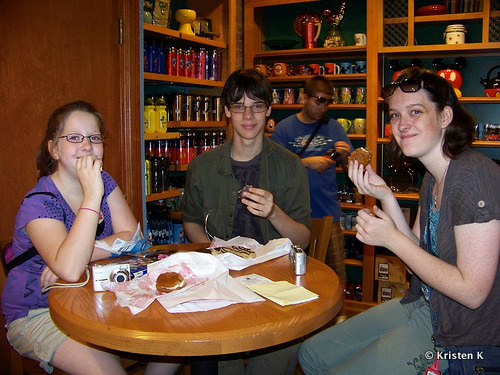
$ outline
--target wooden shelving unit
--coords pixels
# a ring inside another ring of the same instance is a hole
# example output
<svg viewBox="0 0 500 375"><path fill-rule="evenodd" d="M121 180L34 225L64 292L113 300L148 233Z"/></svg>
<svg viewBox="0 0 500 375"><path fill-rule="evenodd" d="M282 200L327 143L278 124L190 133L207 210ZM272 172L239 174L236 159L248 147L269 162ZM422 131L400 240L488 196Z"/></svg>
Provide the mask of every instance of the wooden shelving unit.
<svg viewBox="0 0 500 375"><path fill-rule="evenodd" d="M149 202L172 198L179 196L180 196L182 190L178 189L169 189L169 190L161 192L162 193L152 193L151 195L147 195L146 197L146 201Z"/></svg>
<svg viewBox="0 0 500 375"><path fill-rule="evenodd" d="M211 90L220 90L224 86L225 78L236 69L236 11L237 7L236 0L225 0L221 1L209 0L187 0L185 6L190 9L195 9L198 16L211 19L214 39L209 39L204 37L182 33L176 30L149 24L142 24L144 38L162 42L180 47L203 47L207 49L219 49L222 54L222 75L223 79L219 81L147 72L142 73L142 77L145 87L149 86L157 88L163 86L167 88L178 87L181 92L195 88ZM227 128L227 121L168 121L166 133L143 133L142 141L149 141L179 139L182 129ZM147 216L146 211L146 203L177 197L181 194L181 189L170 189L164 192L144 196L143 211L143 226L146 227ZM173 172L186 172L188 164L171 164L168 169ZM175 218L180 219L180 213L171 216ZM144 165L144 155L141 163ZM139 6L142 8L142 1ZM143 114L141 109L141 118Z"/></svg>

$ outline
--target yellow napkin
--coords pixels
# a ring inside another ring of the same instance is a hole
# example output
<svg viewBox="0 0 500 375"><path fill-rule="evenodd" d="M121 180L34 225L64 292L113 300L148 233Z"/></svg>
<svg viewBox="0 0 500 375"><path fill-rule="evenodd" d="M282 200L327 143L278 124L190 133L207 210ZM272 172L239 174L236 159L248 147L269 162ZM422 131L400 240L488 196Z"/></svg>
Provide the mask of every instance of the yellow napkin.
<svg viewBox="0 0 500 375"><path fill-rule="evenodd" d="M284 306L301 303L313 300L319 297L318 295L308 290L303 287L294 285L286 281L280 281L276 282L246 285L255 292L282 306Z"/></svg>

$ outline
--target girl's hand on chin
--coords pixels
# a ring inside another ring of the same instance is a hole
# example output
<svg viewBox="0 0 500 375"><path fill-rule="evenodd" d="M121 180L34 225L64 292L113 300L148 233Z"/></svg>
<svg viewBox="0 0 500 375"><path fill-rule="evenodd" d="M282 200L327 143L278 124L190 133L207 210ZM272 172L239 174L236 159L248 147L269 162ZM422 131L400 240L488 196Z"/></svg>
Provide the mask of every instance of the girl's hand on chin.
<svg viewBox="0 0 500 375"><path fill-rule="evenodd" d="M93 155L85 155L77 159L76 166L76 171L77 177L82 187L84 194L89 192L100 193L101 197L104 193L104 188L101 173L103 163L101 159Z"/></svg>

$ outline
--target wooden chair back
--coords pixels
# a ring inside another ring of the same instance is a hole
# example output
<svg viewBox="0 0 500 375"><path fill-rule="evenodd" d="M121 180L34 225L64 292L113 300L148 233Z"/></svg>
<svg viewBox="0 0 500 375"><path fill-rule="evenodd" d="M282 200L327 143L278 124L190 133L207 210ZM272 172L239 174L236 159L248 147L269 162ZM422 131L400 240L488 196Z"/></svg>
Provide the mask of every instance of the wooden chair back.
<svg viewBox="0 0 500 375"><path fill-rule="evenodd" d="M322 218L311 218L312 224L311 235L308 255L322 262L326 262L326 256L331 232L333 224L333 216L326 216Z"/></svg>

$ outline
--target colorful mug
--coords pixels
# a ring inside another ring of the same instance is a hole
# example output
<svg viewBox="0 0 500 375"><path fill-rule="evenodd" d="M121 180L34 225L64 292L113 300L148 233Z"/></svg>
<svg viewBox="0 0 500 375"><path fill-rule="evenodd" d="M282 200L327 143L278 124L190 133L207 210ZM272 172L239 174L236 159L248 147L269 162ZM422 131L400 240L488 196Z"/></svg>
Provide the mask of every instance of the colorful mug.
<svg viewBox="0 0 500 375"><path fill-rule="evenodd" d="M337 120L343 127L347 134L352 125L352 121L348 119L344 118L338 118Z"/></svg>
<svg viewBox="0 0 500 375"><path fill-rule="evenodd" d="M355 61L355 72L353 73L366 73L366 61L362 60L358 60L360 61Z"/></svg>
<svg viewBox="0 0 500 375"><path fill-rule="evenodd" d="M263 64L256 64L254 67L254 69L261 71L264 75L268 76L269 74L268 68L267 65Z"/></svg>
<svg viewBox="0 0 500 375"><path fill-rule="evenodd" d="M340 64L340 74L352 74L352 63L348 62L344 62Z"/></svg>
<svg viewBox="0 0 500 375"><path fill-rule="evenodd" d="M283 104L295 104L295 96L294 89L292 88L285 88L283 94Z"/></svg>
<svg viewBox="0 0 500 375"><path fill-rule="evenodd" d="M319 64L314 63L312 64L308 64L309 72L310 75L324 75L325 73L325 67Z"/></svg>
<svg viewBox="0 0 500 375"><path fill-rule="evenodd" d="M353 125L354 133L357 134L366 134L366 119L364 118L355 118L353 121Z"/></svg>
<svg viewBox="0 0 500 375"><path fill-rule="evenodd" d="M288 64L283 62L277 62L279 63L274 63L272 73L273 71L273 76L284 76L288 75Z"/></svg>
<svg viewBox="0 0 500 375"><path fill-rule="evenodd" d="M343 104L351 104L352 102L352 91L351 87L342 87L340 90L340 102Z"/></svg>
<svg viewBox="0 0 500 375"><path fill-rule="evenodd" d="M340 74L340 67L338 64L334 63L325 63L324 66L325 70L325 74Z"/></svg>
<svg viewBox="0 0 500 375"><path fill-rule="evenodd" d="M366 104L366 87L358 87L356 88L355 101L354 99L355 104Z"/></svg>

